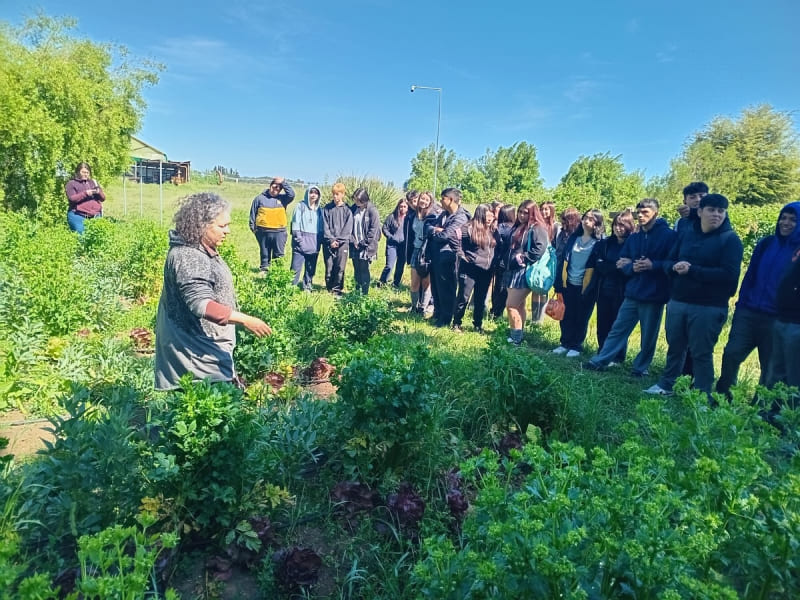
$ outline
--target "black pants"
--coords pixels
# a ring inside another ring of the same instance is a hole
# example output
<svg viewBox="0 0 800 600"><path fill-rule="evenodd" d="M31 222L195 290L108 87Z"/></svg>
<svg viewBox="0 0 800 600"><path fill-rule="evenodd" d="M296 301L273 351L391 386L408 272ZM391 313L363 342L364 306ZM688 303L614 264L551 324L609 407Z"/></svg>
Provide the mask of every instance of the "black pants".
<svg viewBox="0 0 800 600"><path fill-rule="evenodd" d="M285 247L287 240L287 230L268 230L256 227L255 234L259 245L260 255L260 269L265 270L269 268L272 259L283 257L285 252Z"/></svg>
<svg viewBox="0 0 800 600"><path fill-rule="evenodd" d="M598 297L597 302L597 317L596 324L597 332L598 352L601 350L616 319L624 298L623 293L611 295L601 293ZM627 350L627 343L618 354L610 360L616 362L624 362Z"/></svg>
<svg viewBox="0 0 800 600"><path fill-rule="evenodd" d="M368 294L371 279L370 272L370 261L366 259L362 259L353 254L352 261L354 268L354 275L357 289L364 295Z"/></svg>
<svg viewBox="0 0 800 600"><path fill-rule="evenodd" d="M471 296L473 300L473 325L477 328L481 328L483 320L488 289L492 278L492 270L480 268L471 263L460 260L458 274L458 287L456 305L453 321L454 325L461 325Z"/></svg>
<svg viewBox="0 0 800 600"><path fill-rule="evenodd" d="M491 315L497 318L502 317L505 312L508 291L503 282L505 273L505 270L497 267L494 270L493 277L491 299Z"/></svg>
<svg viewBox="0 0 800 600"><path fill-rule="evenodd" d="M307 254L301 252L293 248L291 267L295 274L293 284L296 285L300 284L301 274L304 266L305 268L302 278L302 288L307 291L312 291L313 287L312 283L318 261L319 253Z"/></svg>
<svg viewBox="0 0 800 600"><path fill-rule="evenodd" d="M343 288L344 278L349 250L349 244L341 244L337 249L332 249L327 245L322 246L326 272L325 273L326 289L331 292L338 295L343 294Z"/></svg>
<svg viewBox="0 0 800 600"><path fill-rule="evenodd" d="M393 268L394 270L393 285L398 288L403 277L404 268L406 263L405 258L405 252L403 246L399 247L395 245L387 243L386 250L386 265L381 274L380 278L380 282L384 284L388 283L388 280Z"/></svg>
<svg viewBox="0 0 800 600"><path fill-rule="evenodd" d="M431 264L431 286L434 296L434 308L435 326L447 326L452 322L456 306L458 258L453 254L449 253L443 257L439 257Z"/></svg>
<svg viewBox="0 0 800 600"><path fill-rule="evenodd" d="M595 296L587 297L582 294L582 285L567 284L563 294L565 309L564 319L560 321L561 335L560 345L570 350L582 351L588 327L588 323L595 304Z"/></svg>

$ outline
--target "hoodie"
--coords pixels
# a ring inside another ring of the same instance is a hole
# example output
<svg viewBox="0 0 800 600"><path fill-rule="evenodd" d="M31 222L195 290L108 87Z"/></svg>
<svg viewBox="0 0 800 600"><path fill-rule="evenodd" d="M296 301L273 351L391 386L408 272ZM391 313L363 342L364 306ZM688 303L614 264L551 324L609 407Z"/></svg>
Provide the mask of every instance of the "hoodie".
<svg viewBox="0 0 800 600"><path fill-rule="evenodd" d="M319 253L323 235L323 221L320 203L321 193L319 187L311 185L306 189L303 201L297 206L292 216L291 225L292 250L307 255ZM319 197L316 204L312 207L309 201L309 194L312 189L317 191Z"/></svg>
<svg viewBox="0 0 800 600"><path fill-rule="evenodd" d="M367 202L363 209L354 203L351 207L353 218L353 232L350 240L351 248L351 257L356 257L366 260L371 260L377 256L378 245L381 235L381 224L378 210L372 202Z"/></svg>
<svg viewBox="0 0 800 600"><path fill-rule="evenodd" d="M634 261L640 258L648 258L653 264L652 269L647 271L634 272L632 262L621 269L622 273L629 278L625 287L625 297L638 302L665 304L669 300L670 288L670 281L664 269L664 261L667 260L678 236L665 219L658 217L649 231L640 230L631 234L625 242L621 251L620 257Z"/></svg>
<svg viewBox="0 0 800 600"><path fill-rule="evenodd" d="M664 271L671 279L671 299L677 301L705 306L727 307L729 298L735 294L740 274L743 255L743 247L740 239L731 226L728 216L716 230L704 233L701 228L701 220L697 220L679 236L668 258L663 264ZM691 266L687 274L679 275L672 270L674 264L681 261L687 261Z"/></svg>
<svg viewBox="0 0 800 600"><path fill-rule="evenodd" d="M295 199L295 192L285 180L281 185L282 191L276 196L272 196L268 187L254 199L251 208L249 224L251 231L255 232L256 228L268 231L285 231L287 227L286 207Z"/></svg>
<svg viewBox="0 0 800 600"><path fill-rule="evenodd" d="M738 301L736 306L771 315L777 315L776 298L778 286L791 263L792 258L800 247L800 202L792 202L784 206L780 212L778 218L789 208L793 209L798 222L793 232L788 236L781 236L776 220L775 234L761 239L756 246L741 285Z"/></svg>

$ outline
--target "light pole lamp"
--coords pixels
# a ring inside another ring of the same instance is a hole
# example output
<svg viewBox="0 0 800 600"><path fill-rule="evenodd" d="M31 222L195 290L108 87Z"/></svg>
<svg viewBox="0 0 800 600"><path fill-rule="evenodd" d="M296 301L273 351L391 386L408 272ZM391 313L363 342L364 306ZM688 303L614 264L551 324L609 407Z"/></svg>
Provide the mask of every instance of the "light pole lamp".
<svg viewBox="0 0 800 600"><path fill-rule="evenodd" d="M442 88L438 87L421 86L417 85L411 85L410 90L412 93L418 89L438 92L438 105L437 126L435 142L434 167L434 173L433 192L435 198L438 193L437 187L438 165L438 152L441 112Z"/></svg>

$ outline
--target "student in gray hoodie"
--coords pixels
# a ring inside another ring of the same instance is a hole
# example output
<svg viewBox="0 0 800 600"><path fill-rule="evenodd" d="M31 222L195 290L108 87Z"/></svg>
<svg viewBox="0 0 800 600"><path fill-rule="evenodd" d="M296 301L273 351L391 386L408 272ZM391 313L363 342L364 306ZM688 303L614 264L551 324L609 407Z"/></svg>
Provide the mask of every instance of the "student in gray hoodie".
<svg viewBox="0 0 800 600"><path fill-rule="evenodd" d="M297 207L292 215L291 226L292 252L291 268L295 273L293 284L300 285L301 272L305 265L305 271L303 275L302 289L309 292L313 289L312 281L315 273L323 236L323 222L320 205L320 199L321 193L319 187L312 185L307 188L304 199Z"/></svg>

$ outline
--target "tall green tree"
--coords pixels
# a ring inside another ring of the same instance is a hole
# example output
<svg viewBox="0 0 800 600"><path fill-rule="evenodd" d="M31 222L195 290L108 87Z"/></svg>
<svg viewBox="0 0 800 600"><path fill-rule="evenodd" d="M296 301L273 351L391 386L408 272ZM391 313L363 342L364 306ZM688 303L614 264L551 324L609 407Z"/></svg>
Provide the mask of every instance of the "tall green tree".
<svg viewBox="0 0 800 600"><path fill-rule="evenodd" d="M613 156L608 152L590 156L580 156L570 167L553 192L554 199L559 206L573 205L581 209L598 208L617 210L634 204L645 195L644 176L638 171L626 172L620 155Z"/></svg>
<svg viewBox="0 0 800 600"><path fill-rule="evenodd" d="M55 19L39 14L18 28L0 24L0 172L0 186L5 206L14 210L28 210L42 220L53 221L62 217L65 211L64 184L78 163L84 161L91 163L94 178L102 181L123 172L129 161L129 135L138 130L145 107L141 93L144 86L156 84L160 66L143 61L131 62L124 47L96 43L71 35L76 23L70 19Z"/></svg>
<svg viewBox="0 0 800 600"><path fill-rule="evenodd" d="M510 197L517 198L528 197L541 191L543 187L543 181L540 175L540 169L535 146L522 141L510 147L499 147L494 153L487 149L486 153L479 162L480 167L486 178L489 192L497 195L502 199Z"/></svg>
<svg viewBox="0 0 800 600"><path fill-rule="evenodd" d="M482 178L476 165L472 162L460 157L452 150L447 150L444 146L439 147L438 161L437 184L438 190L433 190L434 178L434 163L435 149L433 144L421 149L411 161L411 173L405 184L406 189L414 189L432 191L437 195L446 187L459 187L464 193L465 202L470 203L475 202L475 189L481 187Z"/></svg>
<svg viewBox="0 0 800 600"><path fill-rule="evenodd" d="M796 200L800 194L800 144L797 130L790 113L775 110L768 104L745 109L738 119L717 117L690 138L681 155L672 161L669 173L663 179L653 182L654 189L666 197L680 198L681 188L691 181L705 181L713 191L725 194L733 202L750 205L761 205Z"/></svg>

